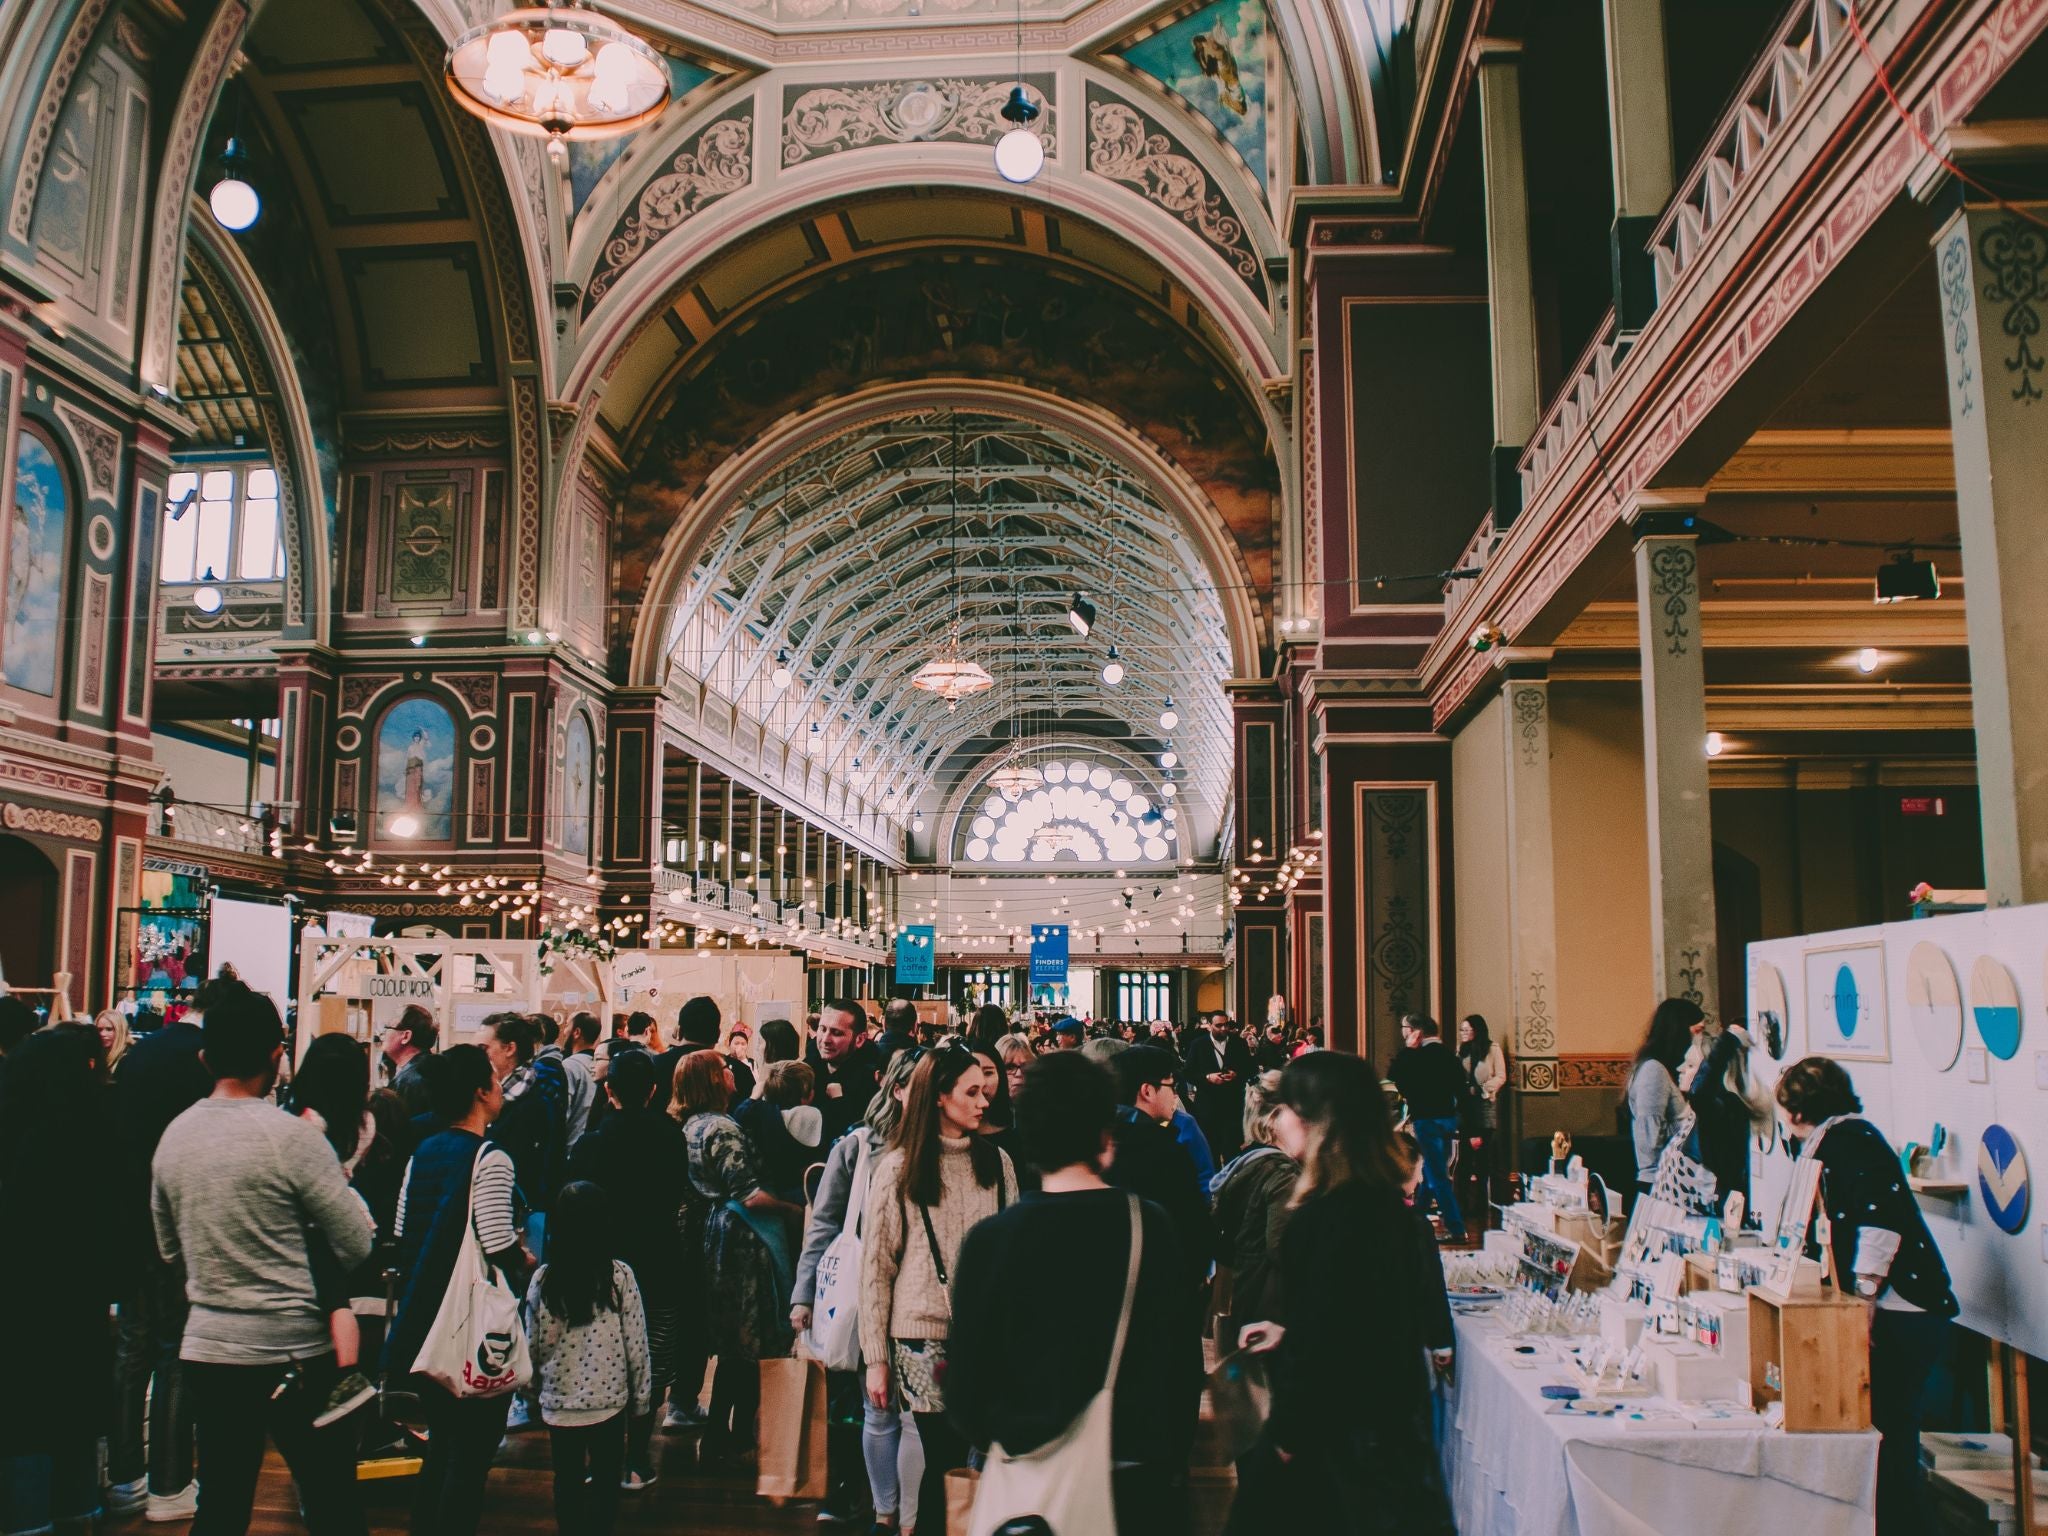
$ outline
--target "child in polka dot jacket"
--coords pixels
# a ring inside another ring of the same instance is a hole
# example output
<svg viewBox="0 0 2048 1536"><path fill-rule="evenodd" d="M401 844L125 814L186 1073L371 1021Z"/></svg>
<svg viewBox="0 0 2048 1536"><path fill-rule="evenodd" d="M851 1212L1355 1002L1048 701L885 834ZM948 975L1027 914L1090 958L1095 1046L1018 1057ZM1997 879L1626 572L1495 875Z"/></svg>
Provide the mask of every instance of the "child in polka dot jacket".
<svg viewBox="0 0 2048 1536"><path fill-rule="evenodd" d="M630 1266L611 1257L608 1200L602 1187L578 1180L560 1190L550 1220L548 1261L533 1276L524 1304L542 1417L550 1433L556 1525L563 1536L609 1536L615 1521L622 1482L628 1420L651 1413L652 1395L648 1331L641 1293Z"/></svg>

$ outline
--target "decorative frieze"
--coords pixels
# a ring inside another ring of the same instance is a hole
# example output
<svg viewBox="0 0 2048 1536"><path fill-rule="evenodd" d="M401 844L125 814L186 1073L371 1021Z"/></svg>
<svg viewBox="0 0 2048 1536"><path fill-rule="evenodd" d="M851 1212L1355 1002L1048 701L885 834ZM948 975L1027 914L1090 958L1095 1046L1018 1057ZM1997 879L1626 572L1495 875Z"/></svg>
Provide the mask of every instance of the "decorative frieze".
<svg viewBox="0 0 2048 1536"><path fill-rule="evenodd" d="M754 119L750 105L710 124L687 140L662 172L642 186L634 197L632 210L621 219L606 242L586 291L583 309L586 316L656 242L714 202L750 184L753 170Z"/></svg>
<svg viewBox="0 0 2048 1536"><path fill-rule="evenodd" d="M1263 306L1268 300L1259 258L1250 241L1245 223L1221 190L1212 188L1208 171L1151 117L1096 87L1088 95L1088 170L1132 188L1194 230L1216 255L1228 263Z"/></svg>
<svg viewBox="0 0 2048 1536"><path fill-rule="evenodd" d="M854 85L788 86L784 89L781 155L785 167L844 151L920 142L992 143L1011 127L1000 115L1015 76L971 78L895 79ZM1050 77L1026 78L1027 95L1042 109L1038 129L1050 152L1056 141Z"/></svg>

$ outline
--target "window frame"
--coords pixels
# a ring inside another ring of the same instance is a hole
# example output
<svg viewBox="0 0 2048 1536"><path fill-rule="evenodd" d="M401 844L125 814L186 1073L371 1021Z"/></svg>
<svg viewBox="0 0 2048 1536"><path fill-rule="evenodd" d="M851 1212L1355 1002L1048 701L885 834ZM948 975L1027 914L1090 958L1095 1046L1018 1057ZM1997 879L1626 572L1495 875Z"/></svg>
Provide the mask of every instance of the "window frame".
<svg viewBox="0 0 2048 1536"><path fill-rule="evenodd" d="M199 455L175 461L166 485L163 517L158 540L157 584L162 587L191 588L206 584L205 570L213 569L213 584L282 583L289 575L284 523L283 472L269 455L257 453ZM194 499L184 517L199 518L207 504L227 506L226 570L202 564L199 552L200 523L192 524L192 556L188 566L189 575L171 576L172 509L181 498L176 487L186 474L194 477ZM273 568L269 574L251 575L244 572L244 542L250 501L269 501L274 519ZM203 494L207 474L226 472L233 477L226 503L208 501ZM273 494L268 497L250 497L249 481L256 473L267 471L274 477Z"/></svg>

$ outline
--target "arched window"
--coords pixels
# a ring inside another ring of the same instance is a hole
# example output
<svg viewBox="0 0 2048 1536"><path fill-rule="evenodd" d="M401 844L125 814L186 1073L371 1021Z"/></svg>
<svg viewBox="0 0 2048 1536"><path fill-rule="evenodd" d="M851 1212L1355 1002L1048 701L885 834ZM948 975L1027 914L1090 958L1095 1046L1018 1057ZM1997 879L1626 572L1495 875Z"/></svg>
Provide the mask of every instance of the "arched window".
<svg viewBox="0 0 2048 1536"><path fill-rule="evenodd" d="M1156 794L1121 765L1084 755L1035 761L1029 767L1042 781L1028 787L1003 783L1004 769L990 775L968 801L959 823L956 857L967 864L1038 865L1061 863L1134 865L1172 863L1179 849L1178 813L1171 784L1162 784Z"/></svg>
<svg viewBox="0 0 2048 1536"><path fill-rule="evenodd" d="M38 426L22 424L15 451L14 486L4 547L0 547L0 569L4 569L4 607L0 607L0 678L17 689L54 697L58 675L68 534L74 504L69 477L57 448Z"/></svg>
<svg viewBox="0 0 2048 1536"><path fill-rule="evenodd" d="M377 733L374 814L375 835L380 841L446 844L452 840L456 762L455 726L449 710L433 699L417 696L399 700L385 712Z"/></svg>
<svg viewBox="0 0 2048 1536"><path fill-rule="evenodd" d="M563 824L561 841L564 851L574 857L588 858L591 848L594 807L594 748L592 732L587 716L579 710L572 715L567 734L563 771Z"/></svg>

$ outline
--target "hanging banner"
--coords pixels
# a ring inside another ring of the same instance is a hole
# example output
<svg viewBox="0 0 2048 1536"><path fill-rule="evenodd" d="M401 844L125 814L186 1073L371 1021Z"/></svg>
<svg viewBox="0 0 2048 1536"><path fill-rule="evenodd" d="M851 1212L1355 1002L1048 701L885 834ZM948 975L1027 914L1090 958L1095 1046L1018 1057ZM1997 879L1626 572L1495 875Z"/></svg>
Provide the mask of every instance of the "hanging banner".
<svg viewBox="0 0 2048 1536"><path fill-rule="evenodd" d="M894 973L896 982L901 985L929 985L935 983L935 925L905 925L897 934Z"/></svg>
<svg viewBox="0 0 2048 1536"><path fill-rule="evenodd" d="M1068 925L1033 925L1029 977L1031 985L1065 985L1068 979L1069 933Z"/></svg>

